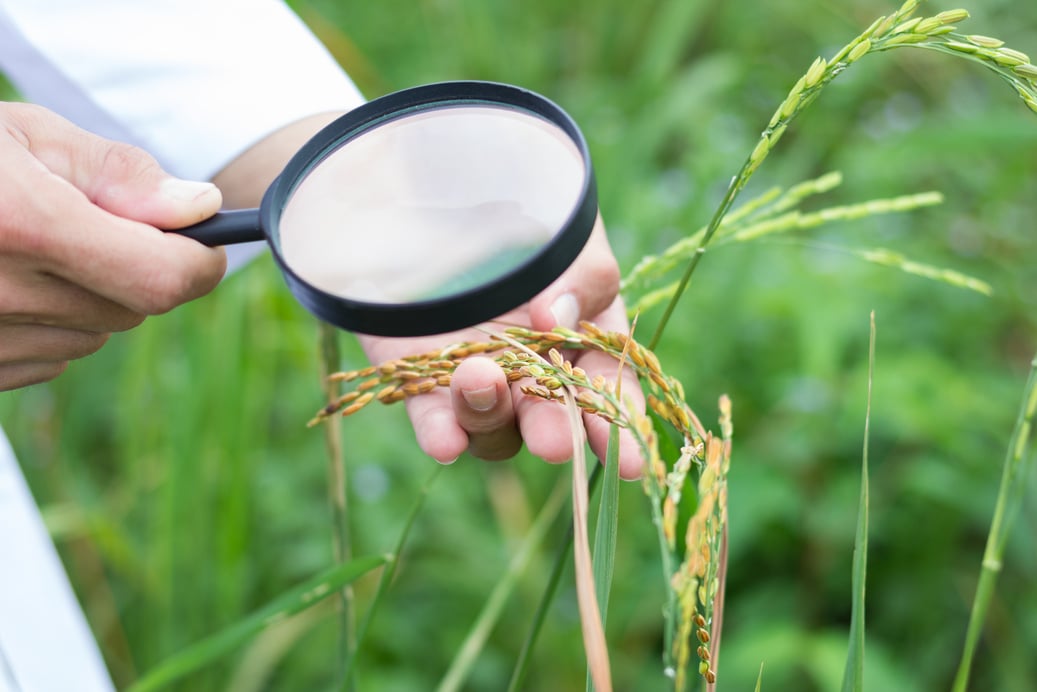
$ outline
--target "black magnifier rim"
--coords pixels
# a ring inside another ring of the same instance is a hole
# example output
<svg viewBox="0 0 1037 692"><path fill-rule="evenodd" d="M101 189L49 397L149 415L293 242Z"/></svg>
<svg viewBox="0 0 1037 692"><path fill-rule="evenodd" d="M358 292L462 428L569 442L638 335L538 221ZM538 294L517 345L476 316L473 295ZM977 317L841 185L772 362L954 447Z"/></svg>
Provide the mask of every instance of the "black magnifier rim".
<svg viewBox="0 0 1037 692"><path fill-rule="evenodd" d="M580 253L590 235L598 215L596 187L588 147L577 125L565 111L547 98L521 87L493 82L475 81L452 81L414 87L375 99L338 118L315 135L289 162L265 194L260 209L261 225L265 230L274 257L296 299L319 318L346 330L377 336L420 336L450 332L490 320L531 299L556 279ZM306 282L285 262L280 249L279 224L281 213L297 186L316 165L349 141L375 126L417 112L459 105L491 105L532 113L555 125L568 135L582 158L586 173L581 192L572 212L556 235L536 254L507 273L485 284L435 299L399 304L370 303L331 294Z"/></svg>

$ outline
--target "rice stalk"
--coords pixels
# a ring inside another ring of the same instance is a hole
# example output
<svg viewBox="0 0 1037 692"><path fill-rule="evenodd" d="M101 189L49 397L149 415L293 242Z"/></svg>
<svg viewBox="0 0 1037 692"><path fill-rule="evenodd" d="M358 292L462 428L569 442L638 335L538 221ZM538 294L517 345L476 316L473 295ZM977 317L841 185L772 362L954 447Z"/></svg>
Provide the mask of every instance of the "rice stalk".
<svg viewBox="0 0 1037 692"><path fill-rule="evenodd" d="M731 181L723 198L691 254L683 274L677 283L648 347L652 350L657 345L677 304L687 287L707 247L713 239L742 189L781 139L791 121L815 101L824 87L851 65L867 55L902 47L919 47L970 59L993 71L1011 86L1029 109L1037 113L1037 69L1025 53L1006 47L997 39L975 35L964 35L956 32L956 25L970 17L966 10L958 9L941 12L931 17L913 17L921 0L907 0L894 14L877 18L868 28L829 59L818 56L803 76L796 82L782 103L778 106L753 149Z"/></svg>
<svg viewBox="0 0 1037 692"><path fill-rule="evenodd" d="M906 273L937 281L976 292L986 296L993 295L993 288L987 283L983 281L951 269L941 268L911 260L896 252L883 248L846 248L846 251L857 256L866 261L877 264L898 269Z"/></svg>
<svg viewBox="0 0 1037 692"><path fill-rule="evenodd" d="M776 189L732 212L736 198L779 141L793 119L815 101L823 88L851 65L867 55L903 46L916 46L977 60L1008 82L1031 110L1037 111L1037 70L1026 55L990 37L956 34L956 24L969 18L965 10L952 10L929 17L913 17L920 1L908 0L895 13L876 19L866 30L829 59L818 57L779 105L706 226L659 257L641 261L623 290L685 263L684 273L668 293L669 303L647 347L623 334L602 331L592 324L582 323L580 332L559 328L546 333L515 327L484 342L453 344L443 349L331 376L334 381L347 383L350 389L313 416L311 426L335 414L353 415L374 401L389 404L448 386L457 363L475 353L486 354L500 364L510 382L524 381L520 388L525 394L566 404L575 433L579 428L578 410L600 417L616 427L630 429L648 464L642 480L657 531L666 586L664 668L678 690L685 688L692 659L697 659L699 672L711 688L716 683L716 643L719 639L726 522L726 477L730 461L730 402L721 400L721 438L708 433L684 401L683 385L663 372L653 351L708 245L714 241L743 242L774 234L877 213L888 213L937 203L941 199L934 192L803 213L795 209L805 197L839 183L837 174L782 192ZM607 354L635 372L646 391L646 402L653 413L679 431L684 442L677 459L663 460L650 418L624 411L617 390L602 377L591 378L560 355L562 350L594 349ZM574 526L578 580L588 657L598 690L609 685L594 657L605 652L597 599L587 597L589 562L584 514L586 504L582 438L574 442ZM986 285L954 272L936 269L882 249L853 249L860 258L981 291L990 289ZM677 510L687 478L696 478L698 505L678 545Z"/></svg>

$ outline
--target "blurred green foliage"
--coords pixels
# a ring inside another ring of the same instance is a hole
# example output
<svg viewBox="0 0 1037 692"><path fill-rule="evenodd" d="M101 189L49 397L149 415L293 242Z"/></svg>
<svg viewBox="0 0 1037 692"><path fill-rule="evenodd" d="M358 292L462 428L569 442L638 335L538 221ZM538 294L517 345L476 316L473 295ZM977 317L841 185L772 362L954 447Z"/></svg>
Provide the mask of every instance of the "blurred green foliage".
<svg viewBox="0 0 1037 692"><path fill-rule="evenodd" d="M824 242L887 246L917 259L976 275L996 288L991 299L806 246L775 243L731 246L706 257L659 350L663 367L684 381L692 406L711 423L721 392L734 399L735 442L730 491L731 558L720 674L723 689L749 689L764 661L763 689L833 690L841 680L850 610L850 569L863 430L869 311L877 313L878 349L871 431L871 550L869 555L867 689L928 690L948 687L958 659L1003 457L1037 335L1036 118L1004 86L973 64L905 49L864 59L839 78L788 132L747 193L840 169L846 182L815 203L826 205L935 189L948 197L942 207L825 230ZM331 563L323 436L302 426L320 404L316 325L290 298L270 260L261 260L224 283L214 294L124 334L50 384L0 396L0 412L117 681L123 684L175 651L231 622ZM880 0L779 0L765 4L686 0L336 2L299 0L293 4L370 96L425 82L467 77L517 83L553 97L581 122L595 161L604 218L623 269L703 225L774 109L817 54L829 55L894 5ZM564 468L523 456L491 466L464 457L440 476L357 671L362 690L426 690L438 680L535 513ZM403 410L377 408L344 423L355 548L359 555L389 550L430 463L413 443ZM618 690L660 688L661 588L653 529L639 484L625 484L608 630ZM1031 492L1007 551L1005 568L973 678L975 689L1026 690L1037 684L1037 553L1032 544L1037 515ZM262 645L188 680L182 689L273 689L324 689L335 679L336 621L326 612L265 635ZM577 689L585 683L574 591L565 586L534 654L528 689ZM470 690L499 689L508 676L555 550L548 545L518 590L470 679ZM974 4L964 31L1003 38L1013 48L1037 54L1037 4L990 0ZM364 362L349 338L344 368ZM646 339L659 314L646 314L638 332ZM372 580L357 587L361 609L375 584ZM930 1L927 14L955 7Z"/></svg>

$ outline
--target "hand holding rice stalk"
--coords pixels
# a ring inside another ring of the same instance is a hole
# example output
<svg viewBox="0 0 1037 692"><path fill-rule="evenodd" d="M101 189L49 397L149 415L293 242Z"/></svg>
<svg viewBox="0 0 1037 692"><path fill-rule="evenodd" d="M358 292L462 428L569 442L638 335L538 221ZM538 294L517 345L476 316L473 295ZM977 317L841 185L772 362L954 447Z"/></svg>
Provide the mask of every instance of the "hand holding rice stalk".
<svg viewBox="0 0 1037 692"><path fill-rule="evenodd" d="M726 482L731 450L730 401L721 398L721 437L709 433L685 401L682 383L663 372L657 356L626 334L603 331L584 321L579 332L558 327L548 333L513 327L487 342L457 344L440 351L420 354L349 372L332 374L331 380L349 384L351 390L318 412L308 424L315 425L336 414L353 415L375 400L387 404L449 386L454 369L473 353L490 356L506 373L509 381L530 380L521 390L528 395L562 403L565 387L579 390L573 402L582 410L630 431L649 464L642 481L658 531L664 578L669 600L666 610L666 666L682 689L693 649L697 653L700 674L709 681L715 680L714 660L719 631L712 627L720 588L722 543L726 521ZM660 456L657 433L650 418L627 410L613 384L600 376L592 378L561 355L562 350L590 350L606 353L635 373L647 392L646 402L659 419L673 427L683 440L680 459L665 461ZM678 541L680 504L689 481L696 482L695 510L684 531L683 540Z"/></svg>

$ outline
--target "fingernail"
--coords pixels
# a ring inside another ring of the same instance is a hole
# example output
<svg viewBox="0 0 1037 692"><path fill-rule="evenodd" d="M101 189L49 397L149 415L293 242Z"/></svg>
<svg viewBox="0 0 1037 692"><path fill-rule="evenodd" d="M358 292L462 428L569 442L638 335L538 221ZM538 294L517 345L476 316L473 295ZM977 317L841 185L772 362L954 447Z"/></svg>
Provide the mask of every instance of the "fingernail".
<svg viewBox="0 0 1037 692"><path fill-rule="evenodd" d="M497 403L497 389L495 384L487 387L476 389L462 390L462 395L467 403L473 410L481 412L490 411Z"/></svg>
<svg viewBox="0 0 1037 692"><path fill-rule="evenodd" d="M176 178L168 178L161 183L161 190L164 195L171 199L182 202L192 202L216 190L216 186L209 182L189 181Z"/></svg>
<svg viewBox="0 0 1037 692"><path fill-rule="evenodd" d="M556 325L571 329L575 329L578 325L580 313L579 304L575 296L571 293L566 293L555 299L551 306L550 310L556 321Z"/></svg>

